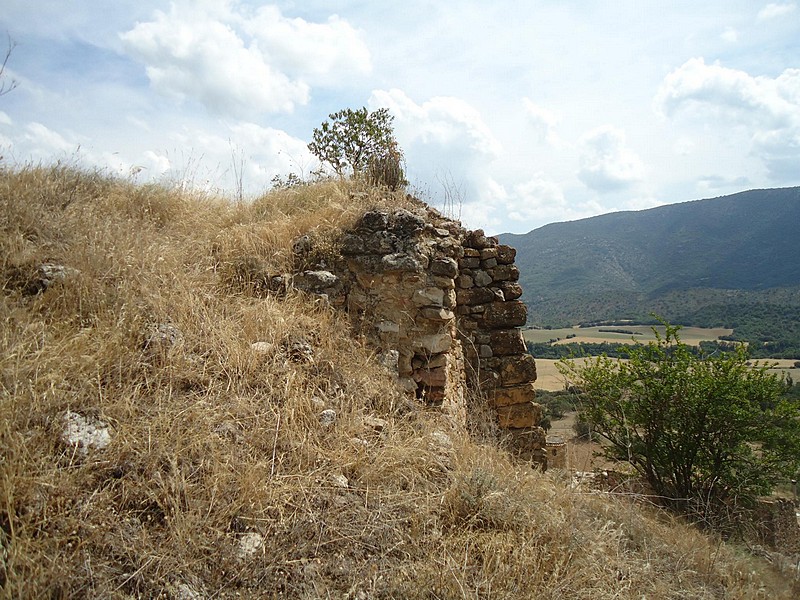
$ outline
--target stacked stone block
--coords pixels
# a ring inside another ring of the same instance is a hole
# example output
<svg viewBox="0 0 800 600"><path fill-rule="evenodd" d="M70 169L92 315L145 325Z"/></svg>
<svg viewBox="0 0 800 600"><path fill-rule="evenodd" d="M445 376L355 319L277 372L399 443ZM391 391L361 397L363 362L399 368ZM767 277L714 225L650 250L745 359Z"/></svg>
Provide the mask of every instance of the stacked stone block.
<svg viewBox="0 0 800 600"><path fill-rule="evenodd" d="M352 281L345 305L354 325L394 367L395 358L400 386L432 406L441 406L463 423L465 417L464 387L465 383L463 353L456 332L456 305L455 278L458 274L458 260L463 252L457 234L459 228L436 228L421 217L406 210L397 210L392 212L370 211L363 216L354 230L343 236L342 252Z"/></svg>
<svg viewBox="0 0 800 600"><path fill-rule="evenodd" d="M496 408L499 426L508 433L508 440L518 453L541 461L545 435L538 425L541 418L541 407L535 403L534 383L537 377L534 358L527 352L520 328L527 322L527 308L519 298L523 292L518 282L519 272L514 263L516 252L513 247L498 244L497 238L485 236L481 229L466 234L463 240L464 254L459 260L456 297L459 333L470 366L468 376L486 396L491 406Z"/></svg>
<svg viewBox="0 0 800 600"><path fill-rule="evenodd" d="M485 396L496 411L498 422L514 451L527 458L543 461L544 433L538 426L542 411L534 401L535 361L527 352L519 327L526 323L526 307L519 299L522 294L514 250L479 230L470 232L428 208L417 212L372 210L363 215L354 228L341 237L341 256L332 272L311 270L293 275L294 286L327 297L333 306L345 309L356 333L376 349L383 363L397 371L399 385L429 405L440 407L463 425L466 421L465 391L468 387Z"/></svg>

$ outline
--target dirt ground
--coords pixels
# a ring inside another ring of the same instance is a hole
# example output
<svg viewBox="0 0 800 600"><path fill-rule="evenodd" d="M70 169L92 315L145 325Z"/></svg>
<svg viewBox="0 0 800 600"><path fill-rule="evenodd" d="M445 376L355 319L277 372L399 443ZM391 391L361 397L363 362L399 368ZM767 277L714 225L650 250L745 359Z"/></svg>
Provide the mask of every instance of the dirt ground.
<svg viewBox="0 0 800 600"><path fill-rule="evenodd" d="M588 471L608 469L621 470L628 466L602 458L602 447L598 442L585 440L576 438L573 426L575 422L575 412L568 412L563 419L552 421L551 428L548 432L548 437L559 436L567 443L566 469L574 471Z"/></svg>

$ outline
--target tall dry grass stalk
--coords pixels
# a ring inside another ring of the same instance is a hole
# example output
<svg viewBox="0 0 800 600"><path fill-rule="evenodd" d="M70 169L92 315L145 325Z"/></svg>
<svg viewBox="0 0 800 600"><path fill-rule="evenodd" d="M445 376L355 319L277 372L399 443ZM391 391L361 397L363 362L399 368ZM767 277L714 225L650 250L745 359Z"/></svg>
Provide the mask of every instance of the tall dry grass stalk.
<svg viewBox="0 0 800 600"><path fill-rule="evenodd" d="M292 269L292 241L300 234L332 240L368 207L403 205L405 198L335 181L265 195L249 206L157 186L140 186L77 169L33 167L0 172L0 553L0 595L7 598L303 597L310 598L796 598L795 584L759 560L623 500L580 492L565 481L514 464L498 449L461 438L441 415L411 407L367 349L352 339L344 319L306 297L258 295L236 278L247 264L273 274ZM68 411L107 425L112 440L108 448L84 451L61 441ZM30 286L43 262L75 270L42 290Z"/></svg>

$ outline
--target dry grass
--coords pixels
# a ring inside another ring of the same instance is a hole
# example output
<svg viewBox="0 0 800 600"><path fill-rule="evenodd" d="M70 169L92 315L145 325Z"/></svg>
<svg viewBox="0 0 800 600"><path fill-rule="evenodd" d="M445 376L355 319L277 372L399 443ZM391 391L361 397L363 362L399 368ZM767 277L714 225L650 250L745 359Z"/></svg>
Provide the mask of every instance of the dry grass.
<svg viewBox="0 0 800 600"><path fill-rule="evenodd" d="M291 241L306 233L335 246L336 233L370 206L403 204L406 199L332 182L269 194L249 206L154 186L139 186L79 170L55 167L0 171L0 318L0 595L9 598L299 597L320 598L792 598L798 593L791 580L765 563L621 499L580 492L564 481L515 465L498 449L466 440L438 414L411 408L367 349L353 340L343 319L303 296L276 298L260 292L252 279L292 269ZM108 423L113 441L106 449L84 452L60 441L67 410ZM78 270L36 295L29 285L39 265L48 261ZM181 331L174 344L146 343L152 328L166 323ZM325 427L319 419L322 409L336 410L336 422ZM381 431L368 419L376 415L388 422Z"/></svg>

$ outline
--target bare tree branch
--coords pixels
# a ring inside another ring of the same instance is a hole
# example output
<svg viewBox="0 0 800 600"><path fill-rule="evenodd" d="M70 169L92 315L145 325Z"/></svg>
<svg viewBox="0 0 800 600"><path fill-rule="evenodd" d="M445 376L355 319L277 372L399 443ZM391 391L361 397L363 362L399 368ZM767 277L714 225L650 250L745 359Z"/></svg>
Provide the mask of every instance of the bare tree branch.
<svg viewBox="0 0 800 600"><path fill-rule="evenodd" d="M13 51L18 44L8 35L8 46L0 68L0 97L10 92L18 86L18 82L12 78L10 82L3 81L7 65Z"/></svg>

